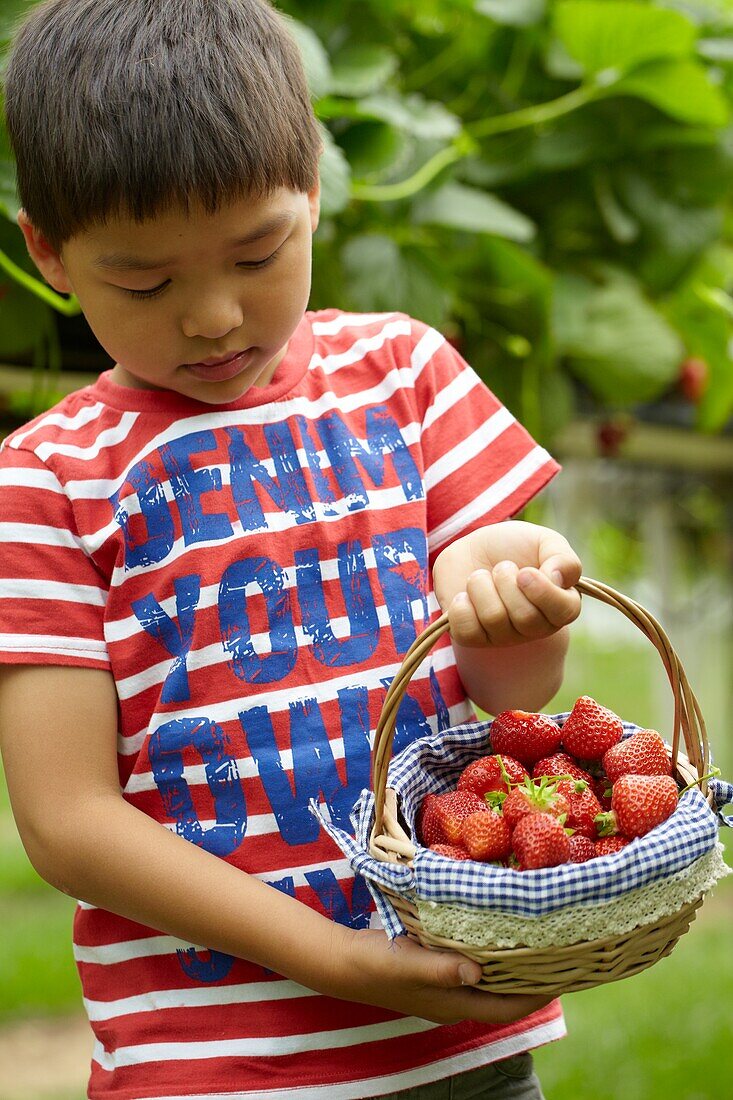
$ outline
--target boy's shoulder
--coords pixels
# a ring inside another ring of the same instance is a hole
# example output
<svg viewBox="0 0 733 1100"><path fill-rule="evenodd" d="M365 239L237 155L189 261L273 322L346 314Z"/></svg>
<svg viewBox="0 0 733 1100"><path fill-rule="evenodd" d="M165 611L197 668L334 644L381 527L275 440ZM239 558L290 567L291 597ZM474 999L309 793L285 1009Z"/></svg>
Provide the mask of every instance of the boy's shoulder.
<svg viewBox="0 0 733 1100"><path fill-rule="evenodd" d="M400 311L359 313L335 309L308 312L316 356L322 362L328 359L339 366L346 365L378 374L396 368L415 368L418 374L424 359L430 359L439 348L447 343L446 337L428 324Z"/></svg>
<svg viewBox="0 0 733 1100"><path fill-rule="evenodd" d="M44 444L62 442L69 432L74 432L78 439L78 430L87 424L98 419L98 415L102 410L102 406L94 392L94 384L71 392L62 398L57 403L24 424L14 429L0 441L0 462L3 455L11 451L20 451L34 453L43 460Z"/></svg>
<svg viewBox="0 0 733 1100"><path fill-rule="evenodd" d="M329 308L308 312L313 332L316 337L334 337L343 334L347 337L356 334L363 336L381 333L393 338L406 337L413 340L418 339L426 332L430 330L430 326L400 311L370 312L359 313L335 308Z"/></svg>

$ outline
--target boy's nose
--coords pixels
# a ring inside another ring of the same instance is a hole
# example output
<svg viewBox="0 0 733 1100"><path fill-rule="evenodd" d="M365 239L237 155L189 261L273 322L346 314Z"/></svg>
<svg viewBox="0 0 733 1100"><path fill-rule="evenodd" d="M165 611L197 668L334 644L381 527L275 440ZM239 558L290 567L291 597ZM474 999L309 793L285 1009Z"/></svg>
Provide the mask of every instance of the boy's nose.
<svg viewBox="0 0 733 1100"><path fill-rule="evenodd" d="M190 308L182 319L181 326L184 335L189 338L201 337L211 340L220 339L242 326L244 318L243 311L238 301L221 296L217 296L206 299L200 299Z"/></svg>

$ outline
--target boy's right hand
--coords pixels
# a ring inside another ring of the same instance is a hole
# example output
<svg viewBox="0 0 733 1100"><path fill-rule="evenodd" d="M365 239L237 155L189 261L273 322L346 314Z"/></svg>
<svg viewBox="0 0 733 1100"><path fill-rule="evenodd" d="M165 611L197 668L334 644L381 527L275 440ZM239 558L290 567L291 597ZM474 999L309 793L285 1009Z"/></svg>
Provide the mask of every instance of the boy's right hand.
<svg viewBox="0 0 733 1100"><path fill-rule="evenodd" d="M473 1020L486 1023L505 1024L522 1018L542 1008L555 998L548 996L496 994L473 988L481 979L481 968L479 964L456 952L424 948L406 936L397 937L391 944L385 933L375 930L354 931L335 924L333 932L344 934L341 943L335 942L335 964L346 968L344 974L348 990L338 996L422 1018L438 1024L452 1024L462 1020Z"/></svg>

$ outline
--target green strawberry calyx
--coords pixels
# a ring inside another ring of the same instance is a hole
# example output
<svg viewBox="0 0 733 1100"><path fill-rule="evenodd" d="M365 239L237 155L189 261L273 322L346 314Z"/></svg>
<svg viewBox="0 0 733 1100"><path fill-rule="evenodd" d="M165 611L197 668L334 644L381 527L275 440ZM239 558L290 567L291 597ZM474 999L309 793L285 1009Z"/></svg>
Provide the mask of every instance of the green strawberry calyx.
<svg viewBox="0 0 733 1100"><path fill-rule="evenodd" d="M503 803L507 796L508 792L504 791L491 790L484 793L484 800L490 808L500 812Z"/></svg>
<svg viewBox="0 0 733 1100"><path fill-rule="evenodd" d="M619 831L616 812L612 809L595 815L594 819L597 829L599 837L618 835Z"/></svg>

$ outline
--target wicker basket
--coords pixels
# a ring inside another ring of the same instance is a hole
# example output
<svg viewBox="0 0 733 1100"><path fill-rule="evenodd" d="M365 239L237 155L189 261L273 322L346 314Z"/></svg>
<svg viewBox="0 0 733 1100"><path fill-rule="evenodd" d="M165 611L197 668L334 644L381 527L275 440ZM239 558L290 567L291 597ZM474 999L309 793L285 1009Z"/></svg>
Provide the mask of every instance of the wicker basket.
<svg viewBox="0 0 733 1100"><path fill-rule="evenodd" d="M670 953L681 935L687 931L704 897L699 896L672 914L621 935L561 947L541 948L500 948L489 943L479 947L431 934L422 925L414 901L385 887L381 887L407 929L423 946L456 950L483 964L483 977L478 987L492 992L556 994L580 990L636 974ZM660 624L637 603L599 582L582 578L576 587L582 595L596 598L626 615L657 648L667 673L674 698L674 723L670 757L673 773L682 787L696 782L712 806L704 777L709 769L709 748L704 720L679 659ZM376 732L372 764L372 785L375 797L375 820L370 840L370 854L378 860L412 865L417 849L401 822L395 793L386 786L398 707L413 674L439 637L448 630L448 618L445 614L429 626L410 648L387 694ZM679 751L682 736L687 754Z"/></svg>

